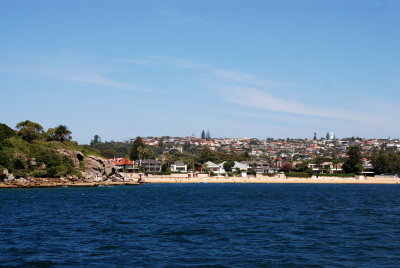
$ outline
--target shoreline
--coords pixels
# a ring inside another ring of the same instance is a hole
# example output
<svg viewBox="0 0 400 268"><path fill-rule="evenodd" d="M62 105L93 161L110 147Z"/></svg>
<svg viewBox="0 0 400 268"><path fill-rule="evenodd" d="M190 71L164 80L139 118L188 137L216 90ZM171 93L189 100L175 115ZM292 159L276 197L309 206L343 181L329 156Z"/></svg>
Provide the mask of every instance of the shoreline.
<svg viewBox="0 0 400 268"><path fill-rule="evenodd" d="M348 178L294 178L296 177L288 178L277 178L271 177L265 178L244 178L240 177L224 178L211 177L197 178L171 177L173 178L157 177L145 178L143 183L131 181L119 182L71 182L46 182L42 183L40 182L18 183L14 184L0 183L0 189L31 188L49 188L72 187L84 187L119 186L123 185L128 186L140 185L144 183L155 184L162 184L169 183L167 184L190 183L211 183L215 184L222 183L236 183L247 184L245 183L253 184L257 183L266 184L400 184L400 178L391 178L393 177L380 178L368 177L364 179Z"/></svg>
<svg viewBox="0 0 400 268"><path fill-rule="evenodd" d="M0 183L0 189L5 189L26 188L50 188L71 187L89 187L110 186L117 186L124 185L128 186L132 185L139 185L143 183L133 182L77 182L71 183L73 182L69 183L30 183L10 184Z"/></svg>
<svg viewBox="0 0 400 268"><path fill-rule="evenodd" d="M232 178L222 178L208 177L206 178L144 178L144 183L266 183L289 184L287 183L300 184L400 184L400 178L374 178L370 177L365 179L345 178L281 178L242 178L238 177Z"/></svg>

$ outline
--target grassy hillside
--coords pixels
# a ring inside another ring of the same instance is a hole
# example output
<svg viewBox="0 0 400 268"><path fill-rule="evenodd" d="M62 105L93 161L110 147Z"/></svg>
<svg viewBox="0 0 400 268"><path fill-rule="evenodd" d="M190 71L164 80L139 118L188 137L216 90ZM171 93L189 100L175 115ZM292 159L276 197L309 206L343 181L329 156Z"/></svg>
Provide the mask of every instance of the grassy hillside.
<svg viewBox="0 0 400 268"><path fill-rule="evenodd" d="M71 159L58 153L56 149L79 150L85 155L95 155L99 156L99 152L87 146L78 145L76 142L65 139L56 140L43 131L34 131L30 133L33 129L21 128L18 130L14 130L4 124L0 124L0 171L6 169L11 172L17 177L55 177L74 176L81 177L81 170L75 168Z"/></svg>

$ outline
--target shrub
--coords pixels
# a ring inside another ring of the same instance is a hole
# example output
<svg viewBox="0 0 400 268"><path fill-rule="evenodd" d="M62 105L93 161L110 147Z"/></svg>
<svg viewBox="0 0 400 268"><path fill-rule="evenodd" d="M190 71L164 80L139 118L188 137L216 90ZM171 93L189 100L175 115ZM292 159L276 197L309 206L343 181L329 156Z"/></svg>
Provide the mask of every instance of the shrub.
<svg viewBox="0 0 400 268"><path fill-rule="evenodd" d="M309 173L303 172L289 172L285 174L287 175L285 176L292 177L308 178L312 177L311 176Z"/></svg>
<svg viewBox="0 0 400 268"><path fill-rule="evenodd" d="M24 170L15 170L13 173L16 178L24 178L28 177L28 173Z"/></svg>
<svg viewBox="0 0 400 268"><path fill-rule="evenodd" d="M348 174L340 174L342 173L337 174L333 173L333 174L331 173L329 174L318 174L318 176L325 177L355 177L356 175L352 173Z"/></svg>
<svg viewBox="0 0 400 268"><path fill-rule="evenodd" d="M15 157L12 161L13 169L20 170L22 170L26 168L25 163L25 161L19 157Z"/></svg>
<svg viewBox="0 0 400 268"><path fill-rule="evenodd" d="M173 173L171 172L152 172L149 174L156 175L170 175Z"/></svg>
<svg viewBox="0 0 400 268"><path fill-rule="evenodd" d="M12 158L12 154L10 152L3 150L1 151L0 152L0 166L1 166L8 169L11 173L13 171Z"/></svg>
<svg viewBox="0 0 400 268"><path fill-rule="evenodd" d="M35 170L33 171L29 174L33 177L41 178L46 177L48 177L48 172L45 170Z"/></svg>

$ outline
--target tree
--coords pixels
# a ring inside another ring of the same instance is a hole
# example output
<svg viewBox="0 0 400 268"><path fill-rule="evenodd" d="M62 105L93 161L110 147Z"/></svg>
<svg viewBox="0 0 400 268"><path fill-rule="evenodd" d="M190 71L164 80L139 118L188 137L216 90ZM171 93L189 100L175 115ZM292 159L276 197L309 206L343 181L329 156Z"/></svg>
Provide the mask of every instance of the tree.
<svg viewBox="0 0 400 268"><path fill-rule="evenodd" d="M206 134L206 138L207 140L211 140L211 137L209 129Z"/></svg>
<svg viewBox="0 0 400 268"><path fill-rule="evenodd" d="M281 171L287 173L285 172L289 172L293 170L294 168L292 164L288 162L285 162L282 164Z"/></svg>
<svg viewBox="0 0 400 268"><path fill-rule="evenodd" d="M0 122L0 142L6 139L16 135L15 131L9 127L5 124L1 124Z"/></svg>
<svg viewBox="0 0 400 268"><path fill-rule="evenodd" d="M227 172L229 172L233 170L231 169L235 166L235 162L233 161L226 161L223 165L224 170Z"/></svg>
<svg viewBox="0 0 400 268"><path fill-rule="evenodd" d="M144 145L143 141L141 137L137 137L133 143L130 154L130 159L134 161L139 159L139 147L144 147Z"/></svg>
<svg viewBox="0 0 400 268"><path fill-rule="evenodd" d="M103 156L110 159L115 157L116 153L117 153L115 149L111 148L108 149L103 152L102 153Z"/></svg>
<svg viewBox="0 0 400 268"><path fill-rule="evenodd" d="M201 135L201 139L205 139L206 137L205 131L203 130L202 129Z"/></svg>
<svg viewBox="0 0 400 268"><path fill-rule="evenodd" d="M101 142L101 137L100 136L96 134L95 136L94 134L94 137L90 144L92 147L95 143L96 144Z"/></svg>
<svg viewBox="0 0 400 268"><path fill-rule="evenodd" d="M377 174L399 174L400 172L400 154L399 152L395 152L387 148L386 149L384 145L382 145L380 149L378 151L374 151L371 157L371 162L374 168L374 172Z"/></svg>
<svg viewBox="0 0 400 268"><path fill-rule="evenodd" d="M68 128L66 125L58 125L54 130L55 136L57 140L63 142L68 140L68 141L72 139L71 135L72 133Z"/></svg>
<svg viewBox="0 0 400 268"><path fill-rule="evenodd" d="M347 151L347 156L348 156L345 160L343 165L343 169L345 173L349 173L360 174L363 170L363 164L361 152L361 148L358 146L350 146Z"/></svg>
<svg viewBox="0 0 400 268"><path fill-rule="evenodd" d="M150 159L154 158L154 156L152 150L144 146L140 146L138 147L138 151L139 159L142 160L146 159Z"/></svg>
<svg viewBox="0 0 400 268"><path fill-rule="evenodd" d="M330 139L330 135L328 131L326 135L326 140L329 140Z"/></svg>
<svg viewBox="0 0 400 268"><path fill-rule="evenodd" d="M43 127L39 124L38 123L27 120L17 124L16 127L18 131L18 135L22 137L26 141L30 142L34 140L40 139L43 133Z"/></svg>
<svg viewBox="0 0 400 268"><path fill-rule="evenodd" d="M335 170L337 171L337 167L340 162L340 158L339 160L337 153L338 154L336 146L332 151L331 154L332 163Z"/></svg>
<svg viewBox="0 0 400 268"><path fill-rule="evenodd" d="M314 134L313 140L317 140L317 133L315 131Z"/></svg>

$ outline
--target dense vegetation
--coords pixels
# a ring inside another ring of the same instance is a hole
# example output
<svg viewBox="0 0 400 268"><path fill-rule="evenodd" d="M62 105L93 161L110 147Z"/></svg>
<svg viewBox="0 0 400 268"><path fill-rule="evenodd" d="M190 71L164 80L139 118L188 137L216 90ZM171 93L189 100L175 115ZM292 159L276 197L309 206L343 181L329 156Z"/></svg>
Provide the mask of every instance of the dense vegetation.
<svg viewBox="0 0 400 268"><path fill-rule="evenodd" d="M393 149L387 148L383 145L380 149L373 152L371 156L371 162L374 168L374 172L377 174L400 174L400 152L395 152Z"/></svg>
<svg viewBox="0 0 400 268"><path fill-rule="evenodd" d="M6 169L11 172L17 177L52 177L75 176L80 177L81 173L79 169L75 168L71 159L58 153L57 149L79 150L85 154L99 154L89 147L80 146L75 142L71 141L71 133L66 126L62 125L52 128L45 132L40 124L27 120L16 124L16 131L4 124L0 124L0 171Z"/></svg>

